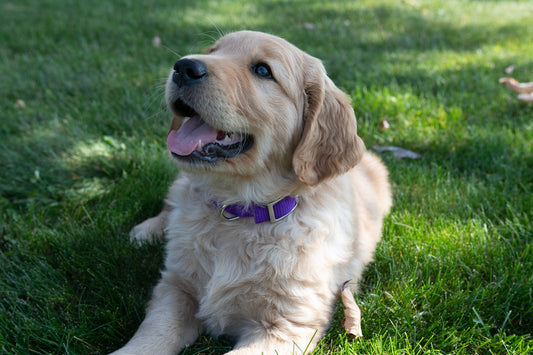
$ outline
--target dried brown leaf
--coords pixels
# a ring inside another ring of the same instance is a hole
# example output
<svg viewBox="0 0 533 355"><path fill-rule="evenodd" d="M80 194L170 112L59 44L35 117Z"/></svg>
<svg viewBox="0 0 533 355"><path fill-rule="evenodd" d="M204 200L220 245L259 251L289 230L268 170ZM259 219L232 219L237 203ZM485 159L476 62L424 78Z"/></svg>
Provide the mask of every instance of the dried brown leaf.
<svg viewBox="0 0 533 355"><path fill-rule="evenodd" d="M418 159L422 158L422 155L418 153L408 150L404 148L393 146L379 146L375 145L371 148L379 152L392 152L395 158L401 159L405 158L412 159Z"/></svg>
<svg viewBox="0 0 533 355"><path fill-rule="evenodd" d="M386 130L390 128L390 125L388 121L384 118L380 121L380 127L382 130Z"/></svg>
<svg viewBox="0 0 533 355"><path fill-rule="evenodd" d="M361 312L358 306L355 301L352 291L348 287L344 287L346 283L341 287L341 298L345 308L344 312L345 318L343 325L348 334L349 335L354 338L358 338L363 337L361 326Z"/></svg>
<svg viewBox="0 0 533 355"><path fill-rule="evenodd" d="M533 82L521 83L516 80L516 79L509 77L504 77L506 78L501 78L499 79L499 83L504 84L514 91L515 91L522 94L533 93Z"/></svg>
<svg viewBox="0 0 533 355"><path fill-rule="evenodd" d="M26 108L26 104L23 99L18 99L15 103L15 107L19 109L24 109Z"/></svg>
<svg viewBox="0 0 533 355"><path fill-rule="evenodd" d="M529 93L520 94L516 97L520 100L526 102L533 102L533 92Z"/></svg>

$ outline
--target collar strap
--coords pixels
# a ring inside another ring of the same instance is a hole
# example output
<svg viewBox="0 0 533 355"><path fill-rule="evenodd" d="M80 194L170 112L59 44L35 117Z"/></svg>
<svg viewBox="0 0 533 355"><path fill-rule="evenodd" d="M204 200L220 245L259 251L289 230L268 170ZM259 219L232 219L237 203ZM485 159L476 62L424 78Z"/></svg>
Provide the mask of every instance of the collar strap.
<svg viewBox="0 0 533 355"><path fill-rule="evenodd" d="M248 207L238 204L221 204L215 201L212 201L218 209L221 216L227 220L234 220L245 217L254 217L255 223L258 224L268 221L273 222L277 222L290 214L297 208L299 197L289 196L268 204L257 204L253 203Z"/></svg>

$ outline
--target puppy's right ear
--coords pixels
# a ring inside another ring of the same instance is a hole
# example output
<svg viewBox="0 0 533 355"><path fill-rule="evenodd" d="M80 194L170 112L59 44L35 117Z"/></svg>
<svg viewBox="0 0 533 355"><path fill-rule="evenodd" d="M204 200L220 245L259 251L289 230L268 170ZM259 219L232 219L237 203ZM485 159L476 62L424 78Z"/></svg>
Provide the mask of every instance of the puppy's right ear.
<svg viewBox="0 0 533 355"><path fill-rule="evenodd" d="M307 98L307 107L304 114L304 126L302 136L293 156L293 168L298 178L308 185L313 186L330 177L346 172L359 162L365 149L364 144L357 134L357 126L354 112L347 95L337 88L327 76L322 64L317 58L310 58L309 71L306 75L305 91Z"/></svg>

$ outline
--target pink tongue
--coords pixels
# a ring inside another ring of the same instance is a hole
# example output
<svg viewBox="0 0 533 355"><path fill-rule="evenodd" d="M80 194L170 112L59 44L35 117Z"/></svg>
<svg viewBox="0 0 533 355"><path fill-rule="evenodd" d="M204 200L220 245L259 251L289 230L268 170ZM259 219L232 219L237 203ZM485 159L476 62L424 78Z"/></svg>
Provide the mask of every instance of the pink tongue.
<svg viewBox="0 0 533 355"><path fill-rule="evenodd" d="M184 123L181 126L178 130L171 130L167 137L167 148L174 153L181 156L188 156L198 148L201 142L202 146L215 141L217 137L217 130L212 127L202 120L200 116L197 115L192 117Z"/></svg>

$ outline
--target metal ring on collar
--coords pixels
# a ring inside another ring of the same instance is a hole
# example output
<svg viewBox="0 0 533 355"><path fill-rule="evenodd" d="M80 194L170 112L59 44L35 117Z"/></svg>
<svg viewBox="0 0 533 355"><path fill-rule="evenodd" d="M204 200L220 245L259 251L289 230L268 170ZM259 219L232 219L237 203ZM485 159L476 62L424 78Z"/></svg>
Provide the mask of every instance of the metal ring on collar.
<svg viewBox="0 0 533 355"><path fill-rule="evenodd" d="M225 211L228 206L229 205L224 204L220 209L220 215L225 219L229 221L237 220L237 219L241 218L241 217L233 215L232 216L228 216L224 213L227 211Z"/></svg>

